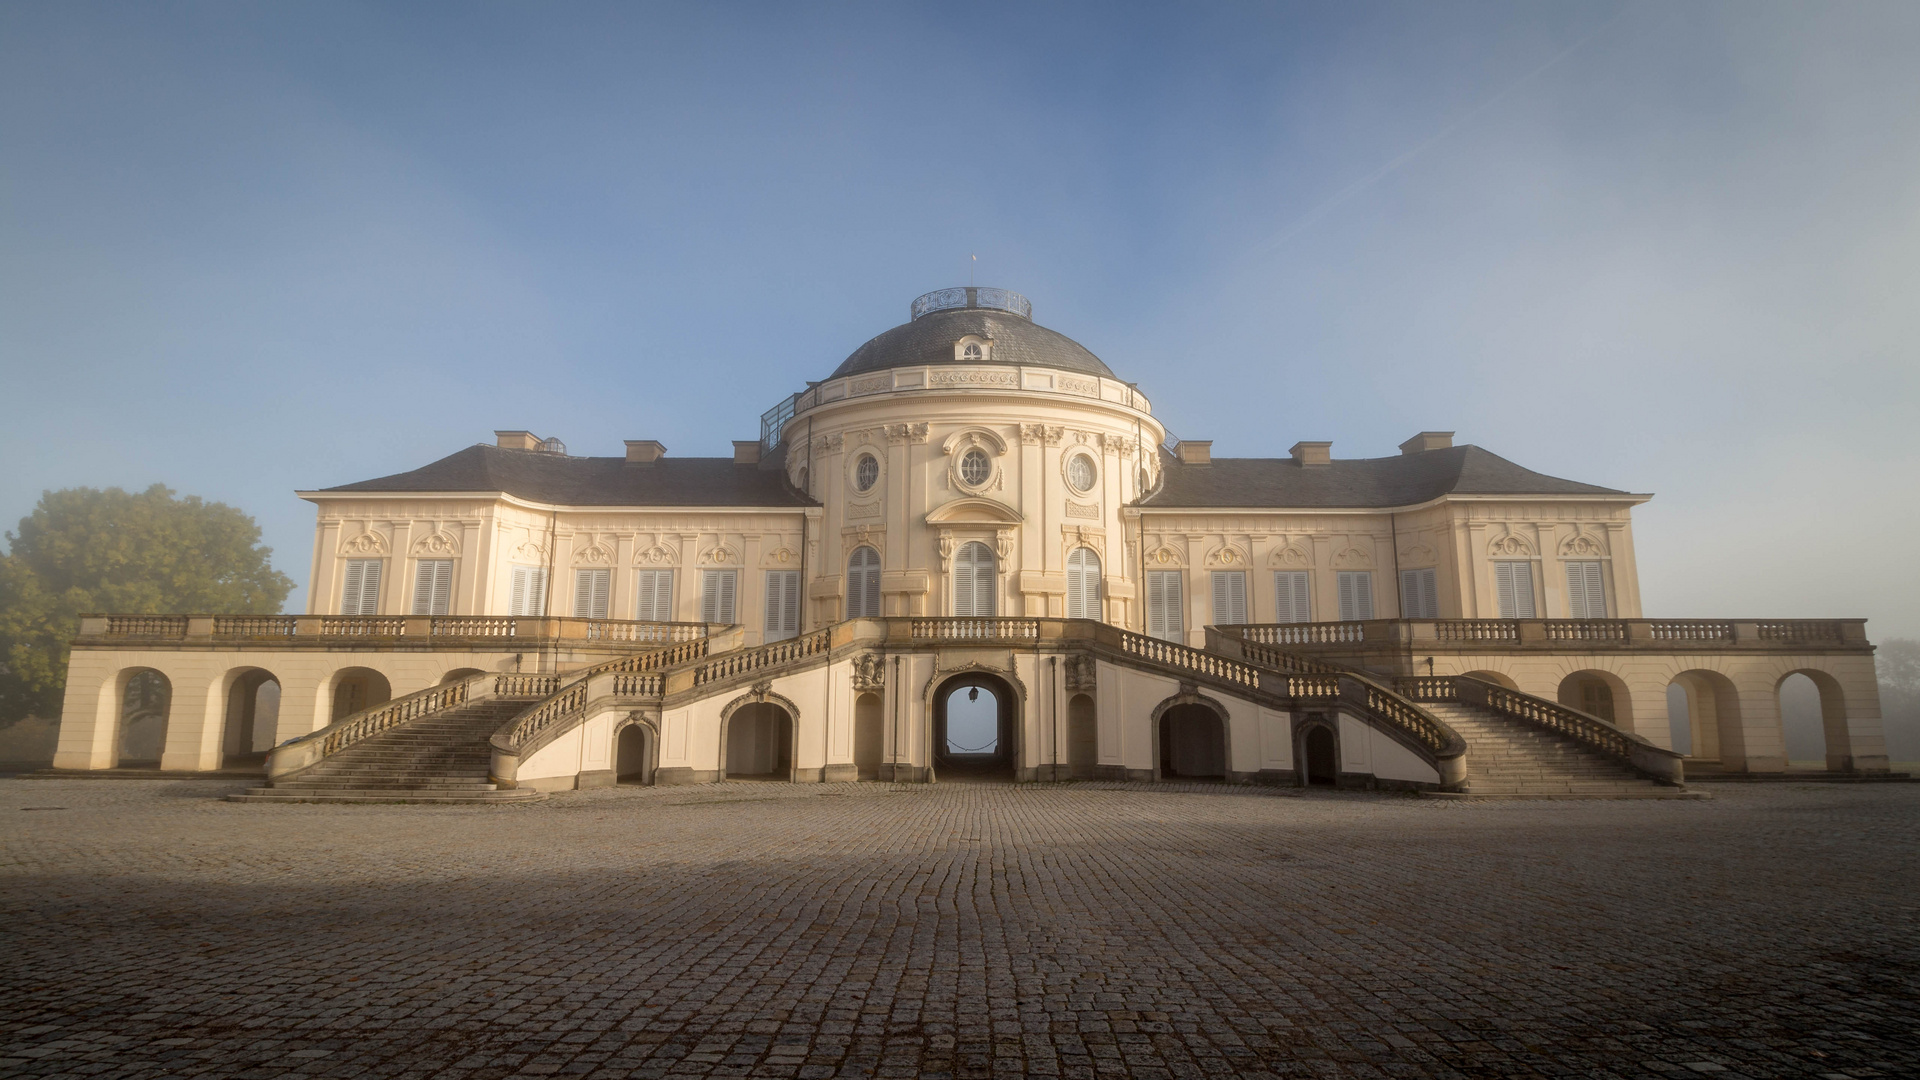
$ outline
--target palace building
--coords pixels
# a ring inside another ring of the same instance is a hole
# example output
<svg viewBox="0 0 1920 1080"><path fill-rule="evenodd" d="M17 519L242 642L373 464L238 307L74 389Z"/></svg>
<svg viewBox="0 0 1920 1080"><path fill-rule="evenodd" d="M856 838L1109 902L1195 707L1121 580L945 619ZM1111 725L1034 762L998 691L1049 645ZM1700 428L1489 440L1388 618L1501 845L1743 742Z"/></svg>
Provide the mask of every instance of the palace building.
<svg viewBox="0 0 1920 1080"><path fill-rule="evenodd" d="M918 297L909 320L861 345L825 378L775 405L729 457L678 457L644 437L613 456L575 456L558 439L512 430L406 473L300 493L317 511L306 615L88 615L72 652L56 769L261 767L267 778L244 799L506 801L612 782L693 783L751 776L806 781L1180 779L1386 787L1469 795L1684 796L1687 772L1783 772L1780 682L1803 673L1819 687L1828 770L1885 771L1873 654L1862 620L1644 619L1634 558L1632 510L1650 496L1543 475L1443 432L1417 432L1391 458L1337 458L1329 442L1297 441L1284 458L1213 458L1208 441L1171 439L1142 392L1073 340L1033 321L1028 300L1005 290L965 287ZM984 748L948 737L949 704L963 694L998 717Z"/></svg>

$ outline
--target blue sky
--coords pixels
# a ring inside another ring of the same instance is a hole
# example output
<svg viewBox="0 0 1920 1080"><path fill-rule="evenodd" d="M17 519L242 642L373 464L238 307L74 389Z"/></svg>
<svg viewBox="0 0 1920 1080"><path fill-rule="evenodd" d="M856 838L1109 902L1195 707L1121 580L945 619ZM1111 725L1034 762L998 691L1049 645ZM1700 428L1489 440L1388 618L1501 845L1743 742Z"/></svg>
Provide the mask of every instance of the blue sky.
<svg viewBox="0 0 1920 1080"><path fill-rule="evenodd" d="M1440 428L1542 471L1657 495L1635 518L1646 611L1671 616L1870 616L1875 637L1920 635L1915 348L1920 332L1920 5L1732 3L941 6L353 4L0 4L0 384L12 406L0 431L0 522L23 516L46 487L168 484L254 513L281 568L305 584L312 510L290 493L412 468L512 426L563 438L574 453L618 454L622 438L660 438L677 455L719 454L756 432L758 412L904 317L912 296L977 276L1031 296L1037 321L1075 337L1148 392L1171 429L1228 455L1279 455L1297 439L1332 439L1337 457L1383 456L1416 430Z"/></svg>

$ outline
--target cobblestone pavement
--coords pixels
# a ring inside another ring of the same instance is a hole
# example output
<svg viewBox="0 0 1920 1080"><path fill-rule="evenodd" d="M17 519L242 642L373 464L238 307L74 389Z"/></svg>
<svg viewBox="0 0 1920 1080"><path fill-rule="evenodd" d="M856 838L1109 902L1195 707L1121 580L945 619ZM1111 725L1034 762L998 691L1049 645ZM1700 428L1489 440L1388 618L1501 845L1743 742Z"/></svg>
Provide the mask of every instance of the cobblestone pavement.
<svg viewBox="0 0 1920 1080"><path fill-rule="evenodd" d="M1085 784L1032 786L727 785L564 794L543 805L491 807L247 805L216 801L226 782L0 779L0 1073L8 1076L411 1077L593 1076L1440 1076L1855 1077L1920 1075L1920 785L1722 785L1707 802L1452 803L1399 796Z"/></svg>

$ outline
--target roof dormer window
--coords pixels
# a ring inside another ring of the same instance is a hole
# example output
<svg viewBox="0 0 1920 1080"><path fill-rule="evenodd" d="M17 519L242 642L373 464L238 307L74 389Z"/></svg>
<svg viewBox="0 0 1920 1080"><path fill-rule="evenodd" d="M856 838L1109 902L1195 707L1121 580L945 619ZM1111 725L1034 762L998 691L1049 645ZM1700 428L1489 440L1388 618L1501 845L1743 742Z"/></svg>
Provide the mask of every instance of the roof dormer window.
<svg viewBox="0 0 1920 1080"><path fill-rule="evenodd" d="M980 362L983 358L983 351L978 343L968 342L962 350L962 360L969 362Z"/></svg>

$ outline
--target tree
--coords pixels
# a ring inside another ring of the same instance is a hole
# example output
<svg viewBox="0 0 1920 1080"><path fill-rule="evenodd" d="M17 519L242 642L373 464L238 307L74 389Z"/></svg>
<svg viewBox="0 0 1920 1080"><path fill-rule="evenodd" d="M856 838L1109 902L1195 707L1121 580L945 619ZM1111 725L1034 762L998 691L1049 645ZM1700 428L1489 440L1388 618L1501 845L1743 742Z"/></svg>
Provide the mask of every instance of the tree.
<svg viewBox="0 0 1920 1080"><path fill-rule="evenodd" d="M1882 713L1890 757L1895 760L1908 761L1920 759L1920 641L1894 638L1886 640L1877 647L1875 659L1881 698Z"/></svg>
<svg viewBox="0 0 1920 1080"><path fill-rule="evenodd" d="M69 644L82 612L262 614L277 613L292 588L292 580L272 568L256 521L237 508L192 497L180 498L161 484L136 494L118 488L50 490L8 538L11 550L0 558L0 725L30 715L57 717L63 694Z"/></svg>

